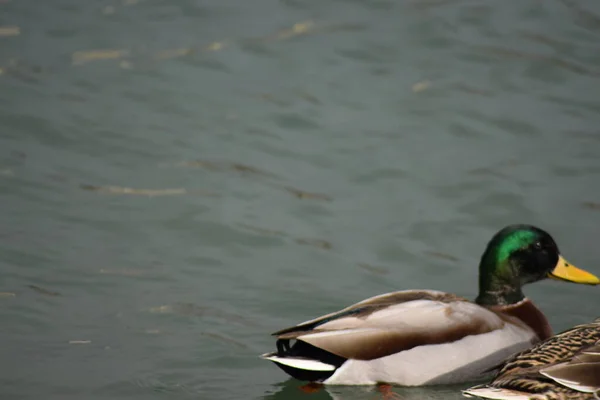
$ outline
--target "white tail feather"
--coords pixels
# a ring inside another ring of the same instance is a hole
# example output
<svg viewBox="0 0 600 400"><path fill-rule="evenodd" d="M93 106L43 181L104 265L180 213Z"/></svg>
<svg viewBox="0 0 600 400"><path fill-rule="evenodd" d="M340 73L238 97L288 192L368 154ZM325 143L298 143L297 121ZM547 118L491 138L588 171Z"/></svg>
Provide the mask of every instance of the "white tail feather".
<svg viewBox="0 0 600 400"><path fill-rule="evenodd" d="M262 358L281 364L289 366L295 368L303 370L318 371L333 371L337 368L335 366L318 361L304 358L284 357L280 357L272 355L266 355Z"/></svg>

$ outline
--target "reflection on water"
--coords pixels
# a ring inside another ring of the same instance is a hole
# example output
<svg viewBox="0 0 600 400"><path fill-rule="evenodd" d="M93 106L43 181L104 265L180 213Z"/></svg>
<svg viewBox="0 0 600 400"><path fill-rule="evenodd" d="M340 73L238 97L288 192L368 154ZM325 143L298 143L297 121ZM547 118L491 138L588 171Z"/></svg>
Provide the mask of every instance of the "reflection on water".
<svg viewBox="0 0 600 400"><path fill-rule="evenodd" d="M453 398L460 398L459 394L464 385L457 385L440 387L420 388L389 388L385 387L379 388L374 387L352 386L334 386L322 387L304 384L292 379L273 385L272 390L267 390L267 394L262 399L266 400L301 399L309 397L319 400L343 400L366 399L374 400L378 399L383 400L401 399L406 400L415 400L419 399L430 400Z"/></svg>

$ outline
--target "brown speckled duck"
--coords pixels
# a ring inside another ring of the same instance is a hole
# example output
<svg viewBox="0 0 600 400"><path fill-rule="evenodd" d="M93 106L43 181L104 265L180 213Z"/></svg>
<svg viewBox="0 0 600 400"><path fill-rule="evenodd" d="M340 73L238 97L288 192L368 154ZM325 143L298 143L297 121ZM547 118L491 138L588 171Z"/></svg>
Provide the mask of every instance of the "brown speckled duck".
<svg viewBox="0 0 600 400"><path fill-rule="evenodd" d="M274 333L277 338L276 351L262 355L294 378L327 384L364 385L387 383L409 386L458 383L486 377L492 368L511 355L528 348L553 334L545 316L522 292L523 285L550 277L566 281L595 285L600 283L597 277L570 264L562 257L554 240L547 232L531 225L511 225L497 232L488 244L479 264L479 294L474 302L452 294L430 290L407 290L375 296L343 309Z"/></svg>
<svg viewBox="0 0 600 400"><path fill-rule="evenodd" d="M600 317L591 323L580 325L552 337L530 349L524 351L504 362L496 377L489 384L476 386L462 392L467 397L477 397L486 399L509 400L583 400L600 399Z"/></svg>

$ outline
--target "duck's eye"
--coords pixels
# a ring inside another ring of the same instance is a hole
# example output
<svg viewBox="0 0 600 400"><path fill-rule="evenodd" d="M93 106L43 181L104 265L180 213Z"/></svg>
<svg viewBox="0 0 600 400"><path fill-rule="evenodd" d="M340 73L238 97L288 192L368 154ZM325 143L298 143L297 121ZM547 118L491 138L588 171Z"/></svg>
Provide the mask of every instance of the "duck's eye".
<svg viewBox="0 0 600 400"><path fill-rule="evenodd" d="M535 242L533 245L534 249L539 250L543 249L542 248L542 243L540 242Z"/></svg>

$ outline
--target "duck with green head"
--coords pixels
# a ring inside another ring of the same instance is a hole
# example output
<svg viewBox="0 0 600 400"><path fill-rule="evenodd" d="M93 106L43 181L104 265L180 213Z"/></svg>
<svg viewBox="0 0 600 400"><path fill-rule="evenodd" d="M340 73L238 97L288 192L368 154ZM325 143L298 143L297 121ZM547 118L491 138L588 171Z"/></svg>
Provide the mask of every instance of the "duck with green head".
<svg viewBox="0 0 600 400"><path fill-rule="evenodd" d="M546 231L530 225L510 225L496 233L486 247L479 264L479 294L474 302L453 294L431 290L408 290L389 293L367 299L343 309L274 333L277 338L277 351L262 355L294 378L327 384L360 385L387 383L410 386L458 383L483 378L495 366L510 355L528 348L553 334L545 316L523 293L522 286L550 277L565 281L593 285L600 284L600 280L595 276L570 264L562 257L554 240Z"/></svg>

